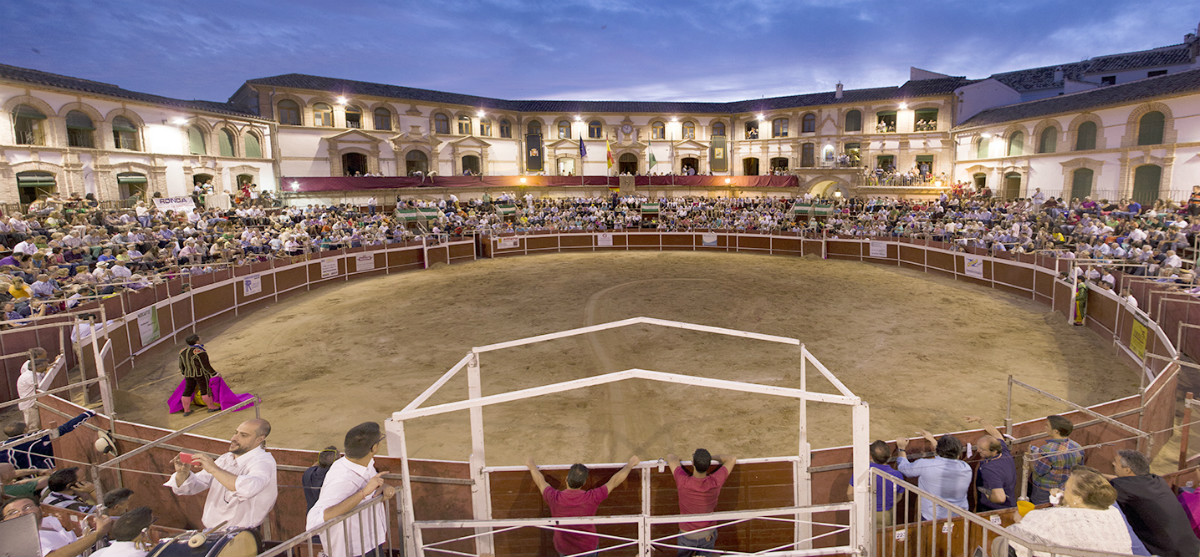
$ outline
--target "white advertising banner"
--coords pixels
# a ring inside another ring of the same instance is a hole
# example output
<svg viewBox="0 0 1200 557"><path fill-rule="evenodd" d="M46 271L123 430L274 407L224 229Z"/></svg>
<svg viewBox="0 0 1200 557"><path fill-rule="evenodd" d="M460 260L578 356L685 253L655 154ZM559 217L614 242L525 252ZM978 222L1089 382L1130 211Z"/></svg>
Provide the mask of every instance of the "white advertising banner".
<svg viewBox="0 0 1200 557"><path fill-rule="evenodd" d="M978 256L964 255L964 263L965 275L982 280L985 277L983 272L984 268L982 257Z"/></svg>
<svg viewBox="0 0 1200 557"><path fill-rule="evenodd" d="M193 198L184 196L186 197L173 197L153 198L155 206L161 211L165 212L169 210L186 212L191 213L195 208L195 203Z"/></svg>
<svg viewBox="0 0 1200 557"><path fill-rule="evenodd" d="M140 335L142 345L145 346L149 345L160 337L160 332L159 323L157 315L156 304L137 312L136 319Z"/></svg>
<svg viewBox="0 0 1200 557"><path fill-rule="evenodd" d="M253 275L243 279L243 292L244 296L250 296L262 292L261 275Z"/></svg>
<svg viewBox="0 0 1200 557"><path fill-rule="evenodd" d="M880 241L872 240L868 243L870 244L869 251L871 257L882 258L887 258L887 243Z"/></svg>
<svg viewBox="0 0 1200 557"><path fill-rule="evenodd" d="M369 271L375 269L375 261L374 254L369 253L367 254L356 254L355 258L356 264L356 271Z"/></svg>
<svg viewBox="0 0 1200 557"><path fill-rule="evenodd" d="M498 239L498 247L501 249L512 249L519 248L520 242L519 238L515 237L504 237Z"/></svg>
<svg viewBox="0 0 1200 557"><path fill-rule="evenodd" d="M337 275L338 271L337 258L330 257L332 258L326 258L321 260L321 278L329 278Z"/></svg>
<svg viewBox="0 0 1200 557"><path fill-rule="evenodd" d="M702 236L702 245L707 246L718 246L718 238L717 234L713 233L704 233Z"/></svg>
<svg viewBox="0 0 1200 557"><path fill-rule="evenodd" d="M597 236L597 246L613 246L613 238L611 233L604 232L606 233L599 233Z"/></svg>

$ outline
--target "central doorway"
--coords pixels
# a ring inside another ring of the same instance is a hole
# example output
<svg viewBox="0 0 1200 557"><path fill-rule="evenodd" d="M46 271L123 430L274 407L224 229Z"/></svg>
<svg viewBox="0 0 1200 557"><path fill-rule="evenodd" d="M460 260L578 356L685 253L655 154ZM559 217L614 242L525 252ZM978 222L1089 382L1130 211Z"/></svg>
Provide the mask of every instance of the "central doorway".
<svg viewBox="0 0 1200 557"><path fill-rule="evenodd" d="M636 155L628 153L621 155L618 161L618 173L623 174L636 175L638 171L638 160Z"/></svg>
<svg viewBox="0 0 1200 557"><path fill-rule="evenodd" d="M359 153L347 153L342 156L343 174L346 176L359 176L367 174L367 159L366 155Z"/></svg>
<svg viewBox="0 0 1200 557"><path fill-rule="evenodd" d="M749 158L743 159L743 175L752 176L756 176L760 174L759 165L759 158Z"/></svg>

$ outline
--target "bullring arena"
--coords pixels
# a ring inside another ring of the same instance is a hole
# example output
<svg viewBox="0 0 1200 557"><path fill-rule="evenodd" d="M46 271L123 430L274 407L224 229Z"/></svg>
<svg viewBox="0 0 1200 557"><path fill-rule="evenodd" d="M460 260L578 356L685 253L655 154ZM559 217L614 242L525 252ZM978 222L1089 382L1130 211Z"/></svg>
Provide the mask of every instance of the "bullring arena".
<svg viewBox="0 0 1200 557"><path fill-rule="evenodd" d="M1111 293L1092 291L1087 328L1069 326L1063 315L1070 289L1045 257L983 258L983 279L965 275L965 255L936 244L737 234L637 233L483 237L330 252L259 264L105 300L104 313L125 323L107 331L106 367L115 371L114 412L117 443L123 455L191 421L161 411L177 377L173 365L180 336L197 329L231 386L262 397L256 411L273 421L272 451L280 465L280 497L272 514L269 539L284 539L303 530L299 472L349 425L399 411L473 346L642 316L797 338L854 393L871 405L869 439L917 436L916 430L961 431L968 412L1000 425L1007 417L1008 375L1127 424L1125 428L1020 388L1011 396L1015 454L1044 436L1043 415L1063 412L1079 424L1073 437L1089 447L1088 460L1101 462L1120 447L1162 448L1174 425L1178 376L1168 335L1152 321L1145 353L1169 355L1139 366L1128 360L1133 318ZM465 412L407 422L407 462L392 445L376 464L402 486L401 469L409 473L416 522L393 524L393 546L429 544L468 535L461 527L474 519L532 519L546 515L520 462L531 454L544 463L619 462L634 452L644 459L637 488L615 492L612 515L670 516L674 487L653 461L670 451L686 454L694 445L739 455L739 471L722 495L722 508L795 517L798 525L750 520L728 527L722 543L742 550L789 546L846 554L855 544L844 491L850 472L850 411L808 403L807 438L814 450L796 461L797 404L743 393L708 391L694 387L634 380L486 408L487 466L472 478L470 426ZM634 368L796 388L801 370L796 348L690 331L634 326L483 355L482 396ZM178 449L222 452L224 436L243 416L221 413L187 434L168 437L99 473L100 482L154 494ZM936 536L928 525L891 526L925 545L879 538L875 550L895 554L960 554L997 536L984 518L953 534ZM477 542L457 541L440 548L500 555L545 553L550 533L526 528ZM156 507L168 525L197 525L201 502L159 494ZM59 455L98 464L115 459L92 452L90 432L60 440ZM153 306L162 336L154 346L142 347L136 313ZM468 397L462 376L424 404L430 406ZM47 418L78 411L70 402L43 396ZM809 366L808 390L838 392ZM600 531L637 540L632 524L612 524ZM259 278L262 292L246 296L246 277ZM655 523L647 534L662 539L669 526ZM1190 315L1164 312L1172 326ZM455 530L418 526L433 519ZM1156 292L1139 291L1153 307ZM470 488L483 482L486 498ZM402 495L392 510L406 509Z"/></svg>

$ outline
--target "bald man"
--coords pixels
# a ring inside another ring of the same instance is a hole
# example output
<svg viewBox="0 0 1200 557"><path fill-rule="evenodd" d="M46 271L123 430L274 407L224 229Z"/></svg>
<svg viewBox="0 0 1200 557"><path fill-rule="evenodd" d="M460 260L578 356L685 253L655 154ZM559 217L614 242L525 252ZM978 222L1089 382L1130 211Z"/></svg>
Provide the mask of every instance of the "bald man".
<svg viewBox="0 0 1200 557"><path fill-rule="evenodd" d="M270 432L270 424L264 419L251 419L240 424L231 440L228 452L215 459L204 453L191 454L191 464L184 463L178 455L173 461L176 472L164 485L178 495L191 495L208 491L201 523L208 529L227 521L226 526L255 529L260 526L275 503L278 492L275 459L264 449L266 439Z"/></svg>

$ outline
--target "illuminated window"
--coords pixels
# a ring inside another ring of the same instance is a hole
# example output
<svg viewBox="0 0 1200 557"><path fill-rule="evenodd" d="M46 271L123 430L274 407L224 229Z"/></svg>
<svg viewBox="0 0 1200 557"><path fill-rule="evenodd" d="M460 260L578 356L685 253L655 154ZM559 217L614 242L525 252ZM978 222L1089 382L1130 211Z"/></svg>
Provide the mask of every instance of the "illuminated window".
<svg viewBox="0 0 1200 557"><path fill-rule="evenodd" d="M695 134L696 128L695 123L691 122L685 122L682 126L682 139L695 139Z"/></svg>
<svg viewBox="0 0 1200 557"><path fill-rule="evenodd" d="M333 118L333 111L331 106L325 103L317 103L313 105L314 126L323 127L331 127L334 125Z"/></svg>
<svg viewBox="0 0 1200 557"><path fill-rule="evenodd" d="M449 134L450 132L448 116L440 113L434 115L434 129L436 134Z"/></svg>

